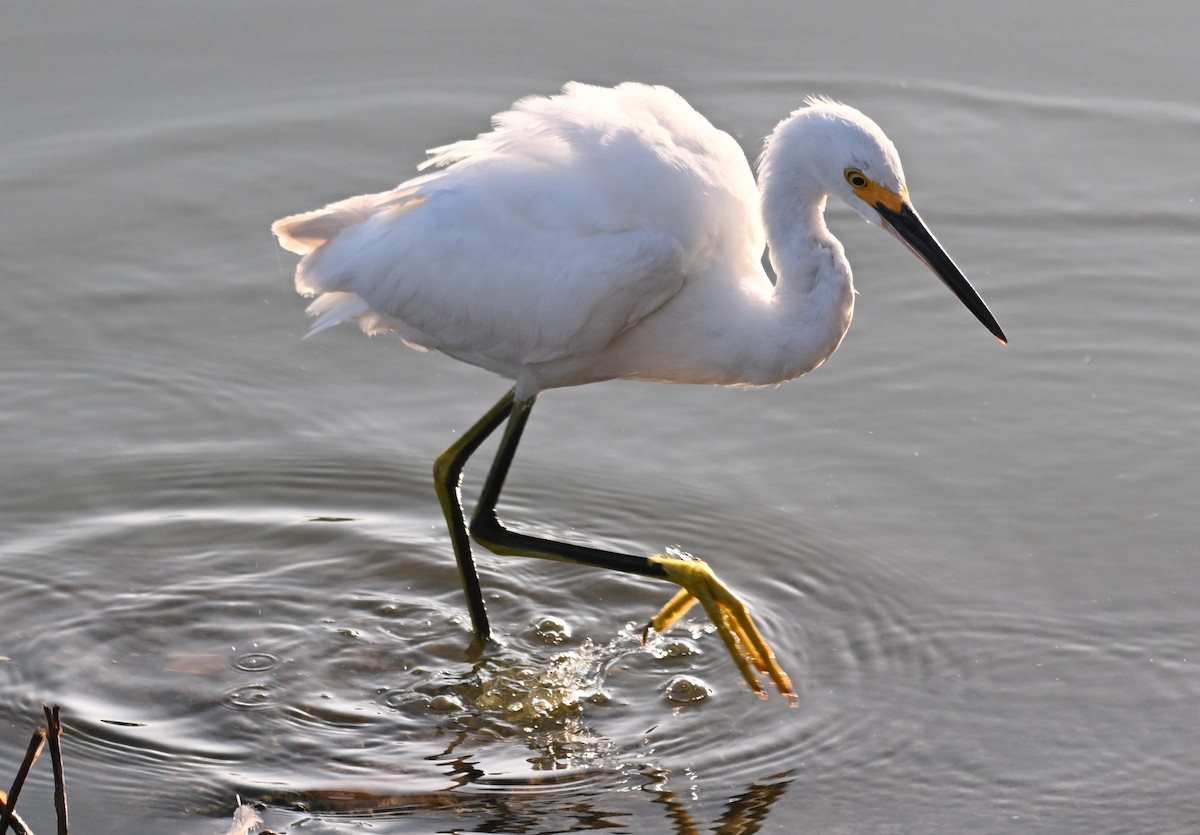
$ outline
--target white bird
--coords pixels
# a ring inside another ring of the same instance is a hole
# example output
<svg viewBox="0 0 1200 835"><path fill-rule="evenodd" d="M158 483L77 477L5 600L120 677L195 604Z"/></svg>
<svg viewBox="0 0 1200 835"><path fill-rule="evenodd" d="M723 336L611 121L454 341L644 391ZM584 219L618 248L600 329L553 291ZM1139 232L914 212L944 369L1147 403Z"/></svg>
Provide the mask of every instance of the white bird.
<svg viewBox="0 0 1200 835"><path fill-rule="evenodd" d="M464 464L482 441L506 419L508 424L470 524L470 536L494 552L562 560L670 580L683 588L649 625L664 630L698 599L704 605L751 689L765 698L753 665L795 703L795 692L742 603L703 562L684 555L632 556L534 537L505 528L496 517L496 502L534 400L545 389L615 379L748 386L770 385L795 378L820 365L836 350L851 320L854 298L850 267L823 219L826 199L834 195L898 238L934 272L999 340L1007 341L989 310L913 210L897 150L876 124L857 110L825 98L809 98L767 137L756 180L739 145L668 88L628 82L611 89L570 82L558 96L525 98L494 118L492 131L431 150L420 175L387 192L357 196L275 222L272 229L283 247L302 256L296 271L296 290L315 299L307 311L317 317L309 335L353 318L366 333L394 331L413 348L436 350L514 380L516 386L435 462L435 481L456 552L475 633L486 641L489 628L461 505L460 484ZM765 246L777 279L772 281L761 263Z"/></svg>

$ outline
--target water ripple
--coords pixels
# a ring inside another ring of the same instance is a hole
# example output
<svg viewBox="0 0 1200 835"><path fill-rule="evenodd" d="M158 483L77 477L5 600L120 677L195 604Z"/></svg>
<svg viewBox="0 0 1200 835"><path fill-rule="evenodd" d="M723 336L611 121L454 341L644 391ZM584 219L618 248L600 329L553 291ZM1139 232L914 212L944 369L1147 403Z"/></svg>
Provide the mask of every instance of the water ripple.
<svg viewBox="0 0 1200 835"><path fill-rule="evenodd" d="M641 623L668 595L665 587L628 577L536 561L484 557L485 587L501 643L485 649L472 645L454 567L433 515L385 513L378 494L423 489L376 462L254 461L232 454L225 460L166 457L137 464L137 481L100 472L112 485L134 485L130 495L109 491L110 507L65 526L32 528L0 551L8 582L0 592L1 627L10 640L10 660L0 664L0 693L13 710L46 699L62 704L72 739L85 760L123 771L114 792L139 793L148 780L191 785L214 804L231 794L331 815L412 815L476 796L552 796L564 804L633 789L672 810L704 808L739 785L752 797L802 776L809 788L862 784L910 800L924 796L1053 810L1062 796L1099 806L1114 768L1146 791L1183 780L1195 763L1194 731L1171 709L1152 727L1136 726L1138 712L1172 707L1200 696L1192 623L1123 623L1109 612L1086 618L1003 611L930 593L932 583L903 561L884 559L826 535L820 546L762 517L718 520L705 495L677 495L683 538L704 541L716 568L746 597L801 693L798 709L751 698L709 625L696 618L642 646ZM587 485L598 530L619 529L630 487L593 479ZM518 489L509 511L528 519L549 496ZM355 509L336 525L324 521L323 495ZM147 494L158 496L153 510L134 509ZM1047 738L1063 757L1043 757ZM621 814L620 803L595 814Z"/></svg>

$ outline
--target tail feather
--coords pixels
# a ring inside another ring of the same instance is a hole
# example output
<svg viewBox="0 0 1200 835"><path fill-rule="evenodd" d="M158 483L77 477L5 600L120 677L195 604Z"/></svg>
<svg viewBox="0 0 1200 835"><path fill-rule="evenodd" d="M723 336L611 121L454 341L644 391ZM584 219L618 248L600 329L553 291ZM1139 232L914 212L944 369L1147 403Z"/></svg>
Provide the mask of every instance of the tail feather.
<svg viewBox="0 0 1200 835"><path fill-rule="evenodd" d="M359 317L370 312L368 304L356 294L347 292L328 292L320 295L308 306L306 313L318 317L305 336L305 339L355 317Z"/></svg>
<svg viewBox="0 0 1200 835"><path fill-rule="evenodd" d="M296 254L305 255L330 240L343 230L364 220L377 209L378 195L362 195L331 204L321 209L283 218L272 224L272 230L282 247Z"/></svg>

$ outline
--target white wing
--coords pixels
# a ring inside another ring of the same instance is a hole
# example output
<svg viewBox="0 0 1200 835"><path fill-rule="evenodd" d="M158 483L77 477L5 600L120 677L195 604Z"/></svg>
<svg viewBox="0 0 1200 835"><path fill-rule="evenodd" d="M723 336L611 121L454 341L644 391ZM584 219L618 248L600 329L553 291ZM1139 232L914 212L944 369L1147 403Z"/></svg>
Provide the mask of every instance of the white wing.
<svg viewBox="0 0 1200 835"><path fill-rule="evenodd" d="M496 118L493 132L434 150L426 166L442 166L387 193L350 198L318 211L281 220L273 228L284 247L304 255L296 279L299 292L319 296L309 311L320 315L314 331L353 317L369 332L392 328L411 344L439 350L513 377L523 365L594 353L673 297L690 277L702 273L730 239L762 249L756 191L745 158L736 144L669 90L632 84L609 89L569 84L562 96L526 99Z"/></svg>

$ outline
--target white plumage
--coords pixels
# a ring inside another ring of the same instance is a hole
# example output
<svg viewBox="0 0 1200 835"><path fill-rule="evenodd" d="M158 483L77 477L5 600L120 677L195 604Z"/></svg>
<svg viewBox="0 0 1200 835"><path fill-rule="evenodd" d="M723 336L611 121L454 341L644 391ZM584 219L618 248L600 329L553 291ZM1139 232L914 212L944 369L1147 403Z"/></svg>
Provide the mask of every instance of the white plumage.
<svg viewBox="0 0 1200 835"><path fill-rule="evenodd" d="M471 451L506 418L510 424L473 523L472 534L496 551L547 556L671 579L691 588L668 558L627 557L514 534L495 520L495 501L535 396L543 389L615 378L732 385L768 385L799 376L820 364L837 348L852 318L854 290L842 247L826 228L823 213L827 196L836 196L897 237L932 269L1000 340L1004 335L982 301L913 211L896 149L875 123L851 107L814 97L777 126L765 144L757 182L740 147L668 88L629 83L607 89L572 82L557 96L525 98L495 117L492 131L432 150L420 175L387 192L355 197L275 222L273 230L284 247L303 256L296 273L297 291L315 298L308 311L317 317L310 334L354 318L368 334L393 329L411 346L439 351L515 380L515 389L438 461L438 483L478 634L488 634L458 497L458 478ZM775 283L764 272L761 258L768 243Z"/></svg>
<svg viewBox="0 0 1200 835"><path fill-rule="evenodd" d="M851 165L900 196L907 193L895 149L873 122L846 106L817 98L780 125L769 140L762 161L762 195L740 147L669 89L628 83L612 89L570 83L558 97L528 97L495 118L492 132L432 150L423 174L387 192L351 198L277 222L272 228L285 248L304 256L295 279L300 293L315 296L313 333L355 317L367 332L394 330L411 345L435 349L517 380L519 397L545 388L617 377L720 384L770 384L802 374L824 360L836 347L850 320L853 302L849 269L821 217L824 193L840 195L876 223L879 216L846 185L842 170ZM772 259L780 281L774 288L762 268L764 209L772 238Z"/></svg>

